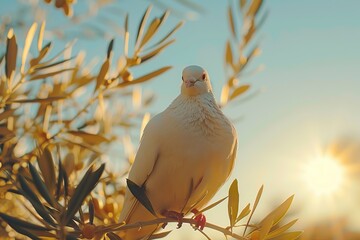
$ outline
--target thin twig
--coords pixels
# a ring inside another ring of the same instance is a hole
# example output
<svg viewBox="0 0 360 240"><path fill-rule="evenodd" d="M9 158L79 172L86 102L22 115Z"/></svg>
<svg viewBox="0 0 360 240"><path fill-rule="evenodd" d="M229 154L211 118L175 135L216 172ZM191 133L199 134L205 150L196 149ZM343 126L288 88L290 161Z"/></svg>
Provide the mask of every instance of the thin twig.
<svg viewBox="0 0 360 240"><path fill-rule="evenodd" d="M125 224L125 226L123 223L110 225L109 226L99 227L99 229L97 232L105 233L109 231L122 231L130 229L137 229L145 226L154 225L158 225L166 223L174 222L178 222L178 220L177 219L167 218L158 218L153 220L129 224ZM208 228L212 229L239 240L246 240L248 239L244 237L236 234L224 228L208 222L205 225L206 228ZM191 218L183 218L181 222L186 223L192 225L196 224L196 220L195 220Z"/></svg>

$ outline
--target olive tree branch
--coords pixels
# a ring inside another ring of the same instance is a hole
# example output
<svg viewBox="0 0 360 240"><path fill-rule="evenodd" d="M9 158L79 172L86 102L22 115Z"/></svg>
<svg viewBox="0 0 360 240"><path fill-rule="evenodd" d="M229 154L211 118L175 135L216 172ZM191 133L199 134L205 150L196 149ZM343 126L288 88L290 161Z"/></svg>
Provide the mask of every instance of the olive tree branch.
<svg viewBox="0 0 360 240"><path fill-rule="evenodd" d="M178 220L177 219L167 218L157 218L157 219L129 224L120 223L107 226L99 227L97 231L98 232L104 233L112 231L116 232L131 229L137 228L141 228L145 226L153 225L157 225L169 223L174 222L178 222ZM236 239L241 240L247 240L247 238L239 235L227 229L208 222L205 225L206 228L209 228L215 230L224 234L225 235L230 236ZM192 218L183 218L182 221L183 223L187 223L191 225L195 225L196 224L196 220Z"/></svg>

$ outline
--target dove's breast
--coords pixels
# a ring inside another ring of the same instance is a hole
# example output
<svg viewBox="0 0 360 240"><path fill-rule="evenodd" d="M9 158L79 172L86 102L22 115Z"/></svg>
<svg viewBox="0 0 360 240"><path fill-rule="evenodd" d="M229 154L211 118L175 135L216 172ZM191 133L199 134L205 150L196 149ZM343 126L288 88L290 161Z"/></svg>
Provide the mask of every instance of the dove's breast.
<svg viewBox="0 0 360 240"><path fill-rule="evenodd" d="M218 120L200 119L203 123L194 121L193 124L184 122L182 118L175 117L167 112L163 112L159 117L159 123L163 126L159 144L159 155L150 178L146 184L147 191L150 199L154 204L154 210L161 214L162 211L167 210L187 212L194 208L200 209L210 200L225 181L229 175L233 164L235 151L236 133L229 121ZM167 122L162 125L161 121ZM209 124L211 126L203 126Z"/></svg>

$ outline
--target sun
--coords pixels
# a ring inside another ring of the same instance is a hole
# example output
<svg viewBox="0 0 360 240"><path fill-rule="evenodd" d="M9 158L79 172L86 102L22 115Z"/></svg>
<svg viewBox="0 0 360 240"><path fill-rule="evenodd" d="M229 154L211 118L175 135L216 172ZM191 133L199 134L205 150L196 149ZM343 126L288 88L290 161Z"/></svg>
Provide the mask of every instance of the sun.
<svg viewBox="0 0 360 240"><path fill-rule="evenodd" d="M332 195L340 190L343 184L344 180L344 173L345 171L339 160L334 157L330 155L323 155L315 158L310 161L304 166L303 177L309 188L315 195L320 196L327 196Z"/></svg>

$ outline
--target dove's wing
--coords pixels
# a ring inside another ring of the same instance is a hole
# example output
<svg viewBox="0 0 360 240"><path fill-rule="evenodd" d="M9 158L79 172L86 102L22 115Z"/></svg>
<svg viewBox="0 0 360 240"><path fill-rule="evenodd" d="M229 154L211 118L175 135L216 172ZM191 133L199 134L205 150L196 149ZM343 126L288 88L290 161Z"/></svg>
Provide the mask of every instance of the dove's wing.
<svg viewBox="0 0 360 240"><path fill-rule="evenodd" d="M153 170L158 158L159 154L159 143L158 138L161 131L161 121L162 117L161 113L151 119L145 128L142 136L139 148L136 155L135 160L129 173L129 177L128 178L139 186L142 186L147 180ZM134 209L140 204L134 196L128 192L126 195L124 203L124 209L123 209L119 220L127 222L131 216Z"/></svg>

